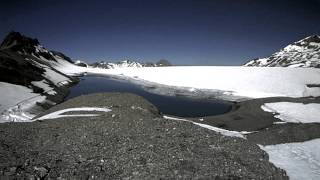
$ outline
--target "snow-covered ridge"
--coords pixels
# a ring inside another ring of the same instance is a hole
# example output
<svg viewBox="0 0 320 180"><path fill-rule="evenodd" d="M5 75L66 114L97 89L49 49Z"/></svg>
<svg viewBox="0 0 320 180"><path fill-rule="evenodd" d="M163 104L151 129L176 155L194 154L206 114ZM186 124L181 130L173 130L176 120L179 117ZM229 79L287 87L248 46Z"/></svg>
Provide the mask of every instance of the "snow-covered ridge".
<svg viewBox="0 0 320 180"><path fill-rule="evenodd" d="M167 66L171 66L171 63L166 60L162 59L156 63L141 63L136 61L128 60L124 60L114 63L110 62L102 61L95 63L92 64L93 67L108 69L126 68L131 67L137 68L146 67L158 67Z"/></svg>
<svg viewBox="0 0 320 180"><path fill-rule="evenodd" d="M98 63L93 64L94 67L96 67L108 69L124 68L129 67L142 67L144 66L140 63L128 60L125 60L115 63L108 62L102 61Z"/></svg>
<svg viewBox="0 0 320 180"><path fill-rule="evenodd" d="M243 66L273 67L309 67L320 68L320 36L316 35L313 35L291 44L282 49L278 52L275 53L270 56L265 58L255 59L248 62Z"/></svg>

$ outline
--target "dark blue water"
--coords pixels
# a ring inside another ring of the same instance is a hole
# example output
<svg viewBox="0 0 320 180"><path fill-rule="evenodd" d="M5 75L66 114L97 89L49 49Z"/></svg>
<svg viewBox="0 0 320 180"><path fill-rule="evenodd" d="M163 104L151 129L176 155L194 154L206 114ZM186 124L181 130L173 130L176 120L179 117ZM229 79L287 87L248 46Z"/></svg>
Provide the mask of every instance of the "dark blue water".
<svg viewBox="0 0 320 180"><path fill-rule="evenodd" d="M115 80L107 77L89 76L83 77L79 84L73 87L67 99L82 95L93 93L102 92L126 92L133 93L139 95L143 97L156 106L161 112L165 114L183 117L197 117L213 115L223 114L231 110L231 104L223 101L215 100L201 100L193 99L185 97L177 96L169 96L159 95L147 92L142 88L137 85L125 81Z"/></svg>

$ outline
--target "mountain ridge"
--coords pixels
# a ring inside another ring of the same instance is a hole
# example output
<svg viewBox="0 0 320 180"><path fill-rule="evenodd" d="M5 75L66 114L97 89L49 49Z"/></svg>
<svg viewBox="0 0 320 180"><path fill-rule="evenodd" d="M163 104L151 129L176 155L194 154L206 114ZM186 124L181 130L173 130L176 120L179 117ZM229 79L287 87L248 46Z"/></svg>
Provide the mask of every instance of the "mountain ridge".
<svg viewBox="0 0 320 180"><path fill-rule="evenodd" d="M68 75L66 70L74 66L70 58L62 53L48 50L42 46L38 40L20 34L22 33L11 31L4 39L0 46L0 82L2 87L1 92L5 91L9 97L12 96L18 101L10 100L6 100L6 102L1 102L0 112L9 109L17 103L17 102L31 98L40 97L41 101L32 102L35 104L42 104L43 107L63 101L63 98L67 95L68 91L67 87L78 81L76 79ZM24 91L20 93L19 89Z"/></svg>
<svg viewBox="0 0 320 180"><path fill-rule="evenodd" d="M320 68L320 35L312 35L298 41L292 43L281 49L277 52L273 53L271 56L263 58L259 58L251 60L244 64L244 66L268 67L307 67Z"/></svg>
<svg viewBox="0 0 320 180"><path fill-rule="evenodd" d="M91 66L100 68L109 69L123 68L130 67L134 67L138 68L145 67L159 67L168 66L172 66L172 65L168 60L162 59L155 63L147 62L149 63L142 63L137 61L129 60L124 60L113 63L113 62L102 61L91 64Z"/></svg>

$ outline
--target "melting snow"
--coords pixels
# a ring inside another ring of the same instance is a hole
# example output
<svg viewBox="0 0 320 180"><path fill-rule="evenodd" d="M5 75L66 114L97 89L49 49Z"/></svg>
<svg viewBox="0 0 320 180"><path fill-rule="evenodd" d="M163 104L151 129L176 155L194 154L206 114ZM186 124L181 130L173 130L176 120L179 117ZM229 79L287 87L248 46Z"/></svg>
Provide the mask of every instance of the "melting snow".
<svg viewBox="0 0 320 180"><path fill-rule="evenodd" d="M174 117L164 116L162 117L169 120L173 120L189 122L204 128L217 132L225 136L238 137L246 139L244 135L245 134L249 133L247 132L240 132L227 130L204 124L193 122L189 120L185 119L178 118Z"/></svg>
<svg viewBox="0 0 320 180"><path fill-rule="evenodd" d="M61 115L64 113L78 111L92 111L109 112L112 110L108 108L94 107L80 107L76 108L70 108L57 111L40 117L33 120L37 120L54 119L66 117L86 117L99 116L99 114L79 114Z"/></svg>
<svg viewBox="0 0 320 180"><path fill-rule="evenodd" d="M286 102L278 102L274 103L266 103L260 107L265 111L274 113L278 113L275 117L280 119L283 121L293 123L320 123L320 104L313 103L307 104L300 103Z"/></svg>
<svg viewBox="0 0 320 180"><path fill-rule="evenodd" d="M291 180L320 180L320 138L300 143L290 143L274 145L264 146L259 146L269 154L269 161L276 165L278 167L284 169Z"/></svg>

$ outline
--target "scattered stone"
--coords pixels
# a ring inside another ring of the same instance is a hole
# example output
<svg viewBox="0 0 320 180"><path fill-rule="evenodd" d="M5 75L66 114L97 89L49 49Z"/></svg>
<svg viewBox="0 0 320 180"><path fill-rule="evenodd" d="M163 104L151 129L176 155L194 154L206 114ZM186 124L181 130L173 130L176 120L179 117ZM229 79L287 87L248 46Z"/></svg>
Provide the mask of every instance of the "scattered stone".
<svg viewBox="0 0 320 180"><path fill-rule="evenodd" d="M111 107L109 105L118 105L122 108L112 108L112 113L122 115L116 119L109 115L93 117L62 118L58 120L45 120L41 123L36 122L28 123L0 123L0 149L3 143L11 145L0 150L0 156L3 163L10 164L12 159L24 163L24 169L19 170L20 175L12 174L14 178L26 178L32 177L42 179L46 178L51 179L156 179L237 179L288 179L284 171L276 167L268 161L268 157L258 146L243 139L232 137L226 137L213 131L195 125L189 122L167 120L161 117L158 110L151 104L139 96L123 93L100 93L81 96L62 103L48 110L44 114L67 108L86 106ZM144 111L132 111L131 106L144 108ZM0 165L0 172L8 168Z"/></svg>

